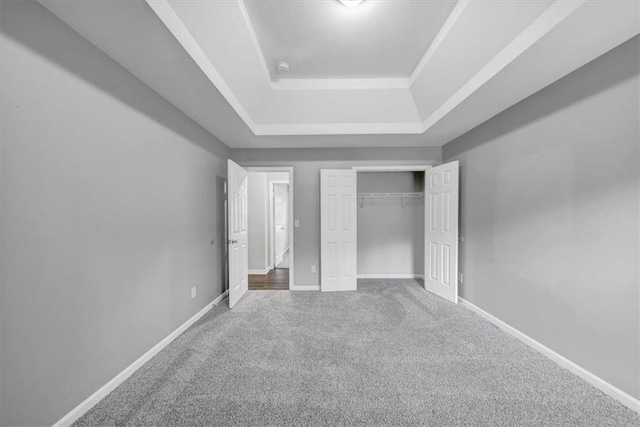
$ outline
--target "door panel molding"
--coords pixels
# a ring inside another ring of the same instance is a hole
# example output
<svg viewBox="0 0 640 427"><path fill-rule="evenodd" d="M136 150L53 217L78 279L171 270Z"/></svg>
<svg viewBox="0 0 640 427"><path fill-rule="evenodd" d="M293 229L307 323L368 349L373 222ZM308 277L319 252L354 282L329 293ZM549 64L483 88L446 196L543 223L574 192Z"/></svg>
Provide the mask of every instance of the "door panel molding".
<svg viewBox="0 0 640 427"><path fill-rule="evenodd" d="M357 290L357 218L355 212L357 206L356 171L351 169L321 169L321 261L320 265L321 277L321 291L350 291Z"/></svg>
<svg viewBox="0 0 640 427"><path fill-rule="evenodd" d="M425 226L425 249L425 289L454 303L458 303L458 227L459 205L459 161L445 164L425 170Z"/></svg>

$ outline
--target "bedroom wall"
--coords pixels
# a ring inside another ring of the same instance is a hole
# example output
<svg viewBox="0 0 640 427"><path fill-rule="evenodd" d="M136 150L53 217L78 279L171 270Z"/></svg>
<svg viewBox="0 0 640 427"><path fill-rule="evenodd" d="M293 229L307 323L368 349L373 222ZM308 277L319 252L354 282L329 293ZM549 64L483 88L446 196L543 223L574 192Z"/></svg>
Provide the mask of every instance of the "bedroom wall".
<svg viewBox="0 0 640 427"><path fill-rule="evenodd" d="M462 297L634 397L640 397L639 384L638 250L639 132L639 37L635 37L446 145L443 154L445 161L459 160L461 165L460 232L466 239L460 246L460 268L465 278L461 291Z"/></svg>
<svg viewBox="0 0 640 427"><path fill-rule="evenodd" d="M2 1L0 19L1 42L0 81L1 88L0 233L1 390L0 425L52 425L225 290L224 193L228 148L36 2L28 0ZM197 298L190 297L191 287L197 287Z"/></svg>

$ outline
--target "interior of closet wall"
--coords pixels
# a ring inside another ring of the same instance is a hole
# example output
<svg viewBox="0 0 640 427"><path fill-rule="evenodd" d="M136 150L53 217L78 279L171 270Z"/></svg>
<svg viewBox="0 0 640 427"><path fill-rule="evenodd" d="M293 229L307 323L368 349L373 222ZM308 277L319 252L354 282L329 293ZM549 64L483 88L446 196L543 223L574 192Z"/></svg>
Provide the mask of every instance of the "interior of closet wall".
<svg viewBox="0 0 640 427"><path fill-rule="evenodd" d="M358 172L357 177L358 205L357 210L358 244L358 277L378 277L423 275L424 269L424 172Z"/></svg>

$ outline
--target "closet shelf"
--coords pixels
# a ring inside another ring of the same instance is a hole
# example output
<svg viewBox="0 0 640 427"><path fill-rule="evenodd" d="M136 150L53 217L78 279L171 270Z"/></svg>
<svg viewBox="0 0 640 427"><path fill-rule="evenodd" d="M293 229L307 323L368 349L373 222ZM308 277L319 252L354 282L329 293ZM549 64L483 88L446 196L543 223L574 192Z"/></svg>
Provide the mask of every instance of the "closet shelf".
<svg viewBox="0 0 640 427"><path fill-rule="evenodd" d="M365 205L370 206L400 206L403 208L407 206L416 206L423 205L424 201L424 193L420 192L415 192L411 193L357 193L358 203L362 209Z"/></svg>

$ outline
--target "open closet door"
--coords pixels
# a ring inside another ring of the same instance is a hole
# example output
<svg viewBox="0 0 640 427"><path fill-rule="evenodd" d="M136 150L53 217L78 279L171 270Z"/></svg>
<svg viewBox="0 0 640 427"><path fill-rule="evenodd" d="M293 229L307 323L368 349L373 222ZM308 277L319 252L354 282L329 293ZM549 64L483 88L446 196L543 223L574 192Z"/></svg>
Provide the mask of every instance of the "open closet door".
<svg viewBox="0 0 640 427"><path fill-rule="evenodd" d="M425 271L425 289L454 303L458 303L458 251L459 163L456 161L425 170Z"/></svg>
<svg viewBox="0 0 640 427"><path fill-rule="evenodd" d="M352 291L357 290L357 229L355 209L357 205L356 184L356 170L330 170L322 169L321 174L321 291Z"/></svg>
<svg viewBox="0 0 640 427"><path fill-rule="evenodd" d="M229 247L228 263L229 279L229 307L233 308L236 304L248 290L248 268L247 209L247 186L248 176L247 171L233 161L228 160L228 210L227 214L228 220L228 238L227 243Z"/></svg>

